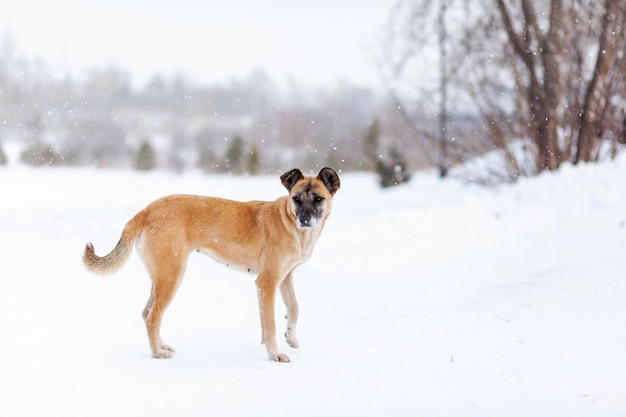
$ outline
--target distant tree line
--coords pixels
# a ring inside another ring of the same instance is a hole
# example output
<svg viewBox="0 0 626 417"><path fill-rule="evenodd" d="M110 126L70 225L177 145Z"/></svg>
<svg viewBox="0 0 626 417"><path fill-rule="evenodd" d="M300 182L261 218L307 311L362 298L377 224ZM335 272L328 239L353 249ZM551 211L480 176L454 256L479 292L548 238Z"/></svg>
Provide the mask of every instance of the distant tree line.
<svg viewBox="0 0 626 417"><path fill-rule="evenodd" d="M243 80L234 80L226 85L201 85L181 77L156 77L142 87L133 86L128 72L114 68L96 69L76 77L54 78L43 61L24 59L18 55L14 41L7 36L0 46L0 164L8 158L4 149L8 143L20 148L19 159L24 163L36 166L63 165L132 168L139 170L164 169L174 170L199 169L204 171L254 175L274 172L297 166L313 170L326 165L345 171L376 171L377 166L394 165L400 155L403 169L414 170L428 165L430 145L416 137L404 125L394 103L384 95L347 82L337 83L333 89L305 90L296 85L280 90L264 72L256 71ZM373 122L377 124L376 147L366 143Z"/></svg>

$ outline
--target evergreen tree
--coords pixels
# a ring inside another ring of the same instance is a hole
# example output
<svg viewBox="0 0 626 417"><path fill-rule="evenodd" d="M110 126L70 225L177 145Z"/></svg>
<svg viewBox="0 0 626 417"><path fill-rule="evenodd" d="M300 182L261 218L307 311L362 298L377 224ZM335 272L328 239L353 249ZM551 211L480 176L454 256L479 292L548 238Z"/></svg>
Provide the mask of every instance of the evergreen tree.
<svg viewBox="0 0 626 417"><path fill-rule="evenodd" d="M380 121L378 119L374 119L368 128L364 140L363 153L367 161L368 170L369 169L373 170L377 167L379 158L380 125Z"/></svg>
<svg viewBox="0 0 626 417"><path fill-rule="evenodd" d="M0 166L6 165L8 163L8 159L0 143Z"/></svg>
<svg viewBox="0 0 626 417"><path fill-rule="evenodd" d="M406 162L402 154L394 147L392 147L389 152L389 157L385 160L381 159L377 161L377 172L379 176L380 186L384 188L401 184L410 180L410 175L407 170L406 166Z"/></svg>
<svg viewBox="0 0 626 417"><path fill-rule="evenodd" d="M258 147L254 146L250 152L247 159L246 166L246 172L252 175L257 175L259 171L260 161L260 157Z"/></svg>
<svg viewBox="0 0 626 417"><path fill-rule="evenodd" d="M382 158L379 150L380 144L380 122L376 118L369 127L365 136L364 143L364 154L369 164L378 174L381 187L388 187L400 184L410 180L410 174L407 172L406 161L404 157L396 147L389 148L389 154L387 158Z"/></svg>
<svg viewBox="0 0 626 417"><path fill-rule="evenodd" d="M241 168L241 164L243 156L243 139L239 135L235 135L230 144L225 154L224 169L231 172L239 171Z"/></svg>
<svg viewBox="0 0 626 417"><path fill-rule="evenodd" d="M156 163L156 159L155 152L152 146L148 140L144 140L141 145L136 155L135 162L135 169L142 171L146 171L154 169Z"/></svg>
<svg viewBox="0 0 626 417"><path fill-rule="evenodd" d="M62 159L58 152L49 144L41 141L35 141L21 152L21 160L25 163L34 166L50 166L59 165Z"/></svg>

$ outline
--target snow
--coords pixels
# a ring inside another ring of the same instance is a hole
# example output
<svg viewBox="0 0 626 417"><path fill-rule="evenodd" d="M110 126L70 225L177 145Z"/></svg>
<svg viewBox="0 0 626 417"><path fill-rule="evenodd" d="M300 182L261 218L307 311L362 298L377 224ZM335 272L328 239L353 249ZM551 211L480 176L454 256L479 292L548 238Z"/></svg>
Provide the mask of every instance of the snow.
<svg viewBox="0 0 626 417"><path fill-rule="evenodd" d="M169 193L199 193L238 199L273 199L284 193L277 175L261 177L204 176L199 174L138 173L84 169L36 169L13 166L0 169L0 243L3 270L0 297L0 383L0 415L5 416L260 416L626 416L626 411L626 158L599 165L565 166L561 171L521 180L517 184L488 188L437 178L436 172L415 174L410 184L381 191L372 175L343 173L331 216L311 260L299 268L294 279L302 313L298 330L300 349L290 349L280 337L279 344L293 361L287 364L269 362L261 342L254 277L230 270L201 255L192 254L184 282L163 320L162 338L178 350L172 360L152 360L140 314L149 294L149 281L136 253L121 272L104 278L87 273L80 264L84 244L91 240L101 255L113 248L126 221L153 199ZM277 317L285 311L278 300Z"/></svg>

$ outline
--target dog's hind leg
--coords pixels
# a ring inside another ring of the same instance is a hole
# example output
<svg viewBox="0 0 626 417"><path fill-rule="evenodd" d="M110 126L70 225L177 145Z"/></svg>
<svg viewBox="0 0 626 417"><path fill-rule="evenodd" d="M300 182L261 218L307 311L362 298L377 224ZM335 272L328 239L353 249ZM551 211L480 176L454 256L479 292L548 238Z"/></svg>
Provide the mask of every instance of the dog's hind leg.
<svg viewBox="0 0 626 417"><path fill-rule="evenodd" d="M144 309L142 313L142 315L144 322L147 322L148 316L149 316L153 306L154 302L154 287L151 287L151 290L149 298Z"/></svg>
<svg viewBox="0 0 626 417"><path fill-rule="evenodd" d="M160 330L164 313L174 296L182 280L185 268L186 261L182 259L180 263L173 263L151 273L151 277L153 282L150 298L142 314L145 321L150 345L153 357L158 358L171 358L175 350L170 346L164 343L160 335Z"/></svg>
<svg viewBox="0 0 626 417"><path fill-rule="evenodd" d="M148 318L152 310L154 304L155 298L154 293L155 295L154 287L152 287L148 301L142 313L142 316L147 326L148 324ZM160 339L159 343L162 350L169 351L173 353L175 350L170 346L166 344ZM160 357L159 355L155 357Z"/></svg>
<svg viewBox="0 0 626 417"><path fill-rule="evenodd" d="M296 336L296 328L299 312L298 304L297 303L293 281L292 270L283 281L280 286L280 290L282 298L287 309L287 329L285 335L287 343L293 348L298 348L299 346Z"/></svg>

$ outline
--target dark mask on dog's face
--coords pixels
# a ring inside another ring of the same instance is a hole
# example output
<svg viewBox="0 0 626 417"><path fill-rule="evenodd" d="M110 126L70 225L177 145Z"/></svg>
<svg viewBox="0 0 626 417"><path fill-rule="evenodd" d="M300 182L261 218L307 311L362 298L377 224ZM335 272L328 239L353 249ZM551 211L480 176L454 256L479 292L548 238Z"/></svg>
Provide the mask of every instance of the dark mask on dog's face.
<svg viewBox="0 0 626 417"><path fill-rule="evenodd" d="M335 171L329 168L323 168L320 172L317 177L305 177L300 170L294 169L282 175L280 180L290 193L290 207L296 218L298 228L313 228L318 226L325 215L330 212L332 196L339 189L340 185L339 177Z"/></svg>

